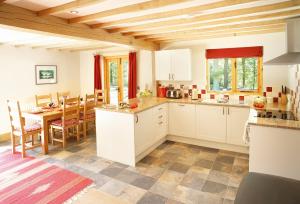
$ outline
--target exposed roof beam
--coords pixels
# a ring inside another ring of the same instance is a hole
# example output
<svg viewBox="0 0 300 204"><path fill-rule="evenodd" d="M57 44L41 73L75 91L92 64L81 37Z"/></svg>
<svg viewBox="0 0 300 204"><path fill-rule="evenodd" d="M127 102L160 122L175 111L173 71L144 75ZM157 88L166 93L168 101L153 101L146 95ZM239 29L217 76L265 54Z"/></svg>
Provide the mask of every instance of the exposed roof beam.
<svg viewBox="0 0 300 204"><path fill-rule="evenodd" d="M77 38L81 38L101 41L119 44L120 45L125 45L144 49L148 49L152 50L159 49L159 45L158 44L146 42L141 40L137 40L132 37L127 36L123 36L120 34L110 34L102 29L91 29L88 25L82 24L68 24L67 20L52 16L36 16L36 13L32 11L11 5L4 4L0 6L0 24L21 28L61 35Z"/></svg>
<svg viewBox="0 0 300 204"><path fill-rule="evenodd" d="M76 0L65 4L54 7L48 8L37 12L38 15L40 16L49 15L66 11L70 11L70 10L79 8L84 7L95 4L103 2L105 0Z"/></svg>
<svg viewBox="0 0 300 204"><path fill-rule="evenodd" d="M246 28L238 28L229 30L219 31L216 32L212 31L204 33L203 32L182 35L183 34L169 36L167 37L161 37L148 39L146 40L153 41L172 40L188 40L191 38L200 37L198 38L203 37L219 35L224 35L228 34L237 33L252 32L264 30L269 30L280 29L284 31L286 27L284 26L286 25L271 25L267 26L250 27Z"/></svg>
<svg viewBox="0 0 300 204"><path fill-rule="evenodd" d="M98 45L87 45L85 46L78 46L68 47L64 47L58 48L58 50L63 51L83 51L87 50L100 49L105 49L114 47L116 46L112 46Z"/></svg>
<svg viewBox="0 0 300 204"><path fill-rule="evenodd" d="M183 41L201 40L208 39L218 38L231 37L242 36L253 35L264 34L280 32L284 32L286 30L283 28L276 28L272 29L264 30L259 30L244 32L236 32L221 34L212 35L202 36L195 36L187 38L174 39L164 40L160 39L162 40L157 39L156 42L158 43L162 43L166 44L174 42L178 42L178 40Z"/></svg>
<svg viewBox="0 0 300 204"><path fill-rule="evenodd" d="M135 4L122 7L104 11L84 16L74 18L69 20L69 23L76 23L92 21L100 18L114 15L118 15L123 13L136 12L157 8L170 5L185 2L190 0L151 0L153 1L149 1Z"/></svg>
<svg viewBox="0 0 300 204"><path fill-rule="evenodd" d="M198 13L202 11L213 9L230 6L247 3L257 1L259 0L223 0L223 1L200 5L187 8L168 11L157 13L153 13L146 15L123 19L105 23L95 24L90 27L95 28L103 27L101 28L107 27L114 26L126 23L133 23L156 19L172 17L174 16L189 15L194 13Z"/></svg>
<svg viewBox="0 0 300 204"><path fill-rule="evenodd" d="M128 32L144 30L149 30L156 29L162 27L174 26L182 24L182 25L187 24L191 24L203 21L216 20L218 19L234 17L244 15L255 14L260 12L273 11L280 9L285 9L294 7L300 5L300 0L291 0L289 1L261 6L253 7L249 8L239 9L222 12L215 13L204 15L199 16L189 19L176 19L157 22L152 23L148 23L140 25L128 27L123 29L124 28L122 28L117 31L124 31Z"/></svg>
<svg viewBox="0 0 300 204"><path fill-rule="evenodd" d="M167 33L163 33L151 35L139 36L138 36L134 38L141 39L156 38L173 36L180 35L188 35L196 33L197 34L202 33L213 32L226 31L227 29L227 32L233 29L247 28L252 27L264 26L277 25L286 25L286 21L282 19L283 20L274 20L257 22L247 23L243 23L231 25L227 25L214 27L204 28L192 30L178 31Z"/></svg>
<svg viewBox="0 0 300 204"><path fill-rule="evenodd" d="M225 24L240 23L255 20L262 20L270 18L277 18L282 17L281 21L288 17L294 17L300 15L300 9L295 9L297 10L292 10L274 13L266 14L251 16L241 17L237 18L233 18L222 20L213 21L209 22L209 26L215 26ZM185 31L190 30L199 29L208 25L208 23L204 23L200 22L201 23L197 23L189 25L181 25L162 28L156 30L152 30L135 32L126 32L121 34L125 36L131 35L134 36L141 36L158 34L163 33L168 33L176 31ZM256 22L260 22L262 21L258 21Z"/></svg>

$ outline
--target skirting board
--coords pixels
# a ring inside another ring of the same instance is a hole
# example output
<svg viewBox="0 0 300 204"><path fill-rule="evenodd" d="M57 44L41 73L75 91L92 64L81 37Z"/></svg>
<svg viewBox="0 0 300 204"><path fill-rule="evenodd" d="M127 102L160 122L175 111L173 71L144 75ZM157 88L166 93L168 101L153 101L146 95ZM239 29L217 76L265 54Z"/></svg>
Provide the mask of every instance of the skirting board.
<svg viewBox="0 0 300 204"><path fill-rule="evenodd" d="M10 139L10 133L3 133L5 134L1 134L0 137L0 142L3 142L11 140Z"/></svg>
<svg viewBox="0 0 300 204"><path fill-rule="evenodd" d="M207 141L203 140L196 139L183 137L178 136L168 135L166 139L172 141L179 142L196 145L212 148L225 150L232 151L236 152L249 154L249 147L243 146L234 145L222 143L216 142Z"/></svg>
<svg viewBox="0 0 300 204"><path fill-rule="evenodd" d="M136 156L135 162L137 163L146 156L160 145L166 141L166 137L164 137L158 141L153 145L146 150L141 153L140 154Z"/></svg>

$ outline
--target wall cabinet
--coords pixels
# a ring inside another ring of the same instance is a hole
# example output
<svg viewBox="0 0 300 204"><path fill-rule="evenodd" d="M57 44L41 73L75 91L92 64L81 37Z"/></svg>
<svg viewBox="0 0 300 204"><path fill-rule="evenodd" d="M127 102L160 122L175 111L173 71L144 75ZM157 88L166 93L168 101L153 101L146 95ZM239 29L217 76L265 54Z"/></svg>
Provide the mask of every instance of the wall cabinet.
<svg viewBox="0 0 300 204"><path fill-rule="evenodd" d="M155 62L156 80L167 80L184 81L188 81L192 80L191 75L191 53L190 49L179 49L177 50L168 50L156 51L155 54Z"/></svg>
<svg viewBox="0 0 300 204"><path fill-rule="evenodd" d="M191 104L173 103L169 103L169 134L172 135L180 136L185 137L190 137L195 138L195 111L196 105Z"/></svg>
<svg viewBox="0 0 300 204"><path fill-rule="evenodd" d="M226 118L225 107L221 106L201 105L197 105L196 110L196 126L197 138L211 141L222 142L226 142Z"/></svg>
<svg viewBox="0 0 300 204"><path fill-rule="evenodd" d="M199 105L196 108L196 134L198 139L220 142L237 145L245 145L243 141L243 135L245 124L249 116L250 109L248 108L229 107L223 106Z"/></svg>

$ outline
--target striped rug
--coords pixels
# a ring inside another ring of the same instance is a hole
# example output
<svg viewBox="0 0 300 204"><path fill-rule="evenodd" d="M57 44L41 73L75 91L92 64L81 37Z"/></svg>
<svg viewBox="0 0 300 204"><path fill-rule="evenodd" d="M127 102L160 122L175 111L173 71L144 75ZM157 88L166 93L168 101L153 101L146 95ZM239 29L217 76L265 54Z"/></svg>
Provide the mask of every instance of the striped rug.
<svg viewBox="0 0 300 204"><path fill-rule="evenodd" d="M13 154L10 152L0 153L0 204L18 203L27 204L63 203L92 183L92 180L81 176L72 172L31 157L22 159L21 154Z"/></svg>

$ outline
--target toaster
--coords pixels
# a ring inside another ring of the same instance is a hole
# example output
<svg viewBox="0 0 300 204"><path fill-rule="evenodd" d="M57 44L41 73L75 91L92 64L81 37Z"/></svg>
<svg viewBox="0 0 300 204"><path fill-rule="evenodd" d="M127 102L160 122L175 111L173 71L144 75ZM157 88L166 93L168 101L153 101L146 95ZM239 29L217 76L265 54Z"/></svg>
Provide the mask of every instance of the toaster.
<svg viewBox="0 0 300 204"><path fill-rule="evenodd" d="M179 89L169 89L168 91L167 89L166 96L168 98L178 99L182 98L182 91Z"/></svg>

